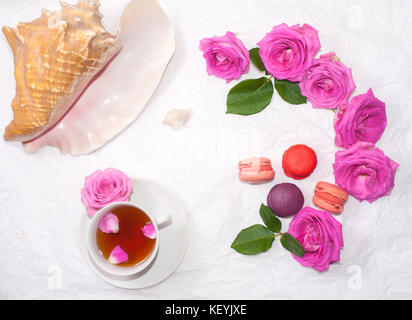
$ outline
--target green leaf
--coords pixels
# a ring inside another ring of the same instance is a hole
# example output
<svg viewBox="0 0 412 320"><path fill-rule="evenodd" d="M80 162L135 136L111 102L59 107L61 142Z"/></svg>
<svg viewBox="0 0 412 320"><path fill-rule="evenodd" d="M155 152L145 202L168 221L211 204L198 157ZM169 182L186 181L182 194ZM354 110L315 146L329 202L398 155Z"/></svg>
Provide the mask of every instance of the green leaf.
<svg viewBox="0 0 412 320"><path fill-rule="evenodd" d="M260 215L267 228L276 233L280 233L282 224L280 220L275 216L269 207L262 204L260 208Z"/></svg>
<svg viewBox="0 0 412 320"><path fill-rule="evenodd" d="M295 255L299 257L303 257L304 253L305 253L303 248L301 245L293 236L288 233L284 233L281 237L280 241L283 247Z"/></svg>
<svg viewBox="0 0 412 320"><path fill-rule="evenodd" d="M270 78L263 77L258 79L250 79L241 82L231 89L227 97L227 113L242 115L250 115L258 113L265 109L271 101L273 94L273 84Z"/></svg>
<svg viewBox="0 0 412 320"><path fill-rule="evenodd" d="M275 238L273 232L268 229L264 226L258 224L242 230L237 236L230 247L242 254L251 255L259 253L264 252L270 249Z"/></svg>
<svg viewBox="0 0 412 320"><path fill-rule="evenodd" d="M291 82L287 80L277 80L276 78L275 83L275 87L278 93L284 101L285 101L291 104L297 105L306 103L307 101L306 97L302 96L301 90L298 84L298 82Z"/></svg>
<svg viewBox="0 0 412 320"><path fill-rule="evenodd" d="M254 48L249 50L249 54L251 62L252 62L259 71L263 71L267 72L267 71L261 58L259 52L259 48Z"/></svg>

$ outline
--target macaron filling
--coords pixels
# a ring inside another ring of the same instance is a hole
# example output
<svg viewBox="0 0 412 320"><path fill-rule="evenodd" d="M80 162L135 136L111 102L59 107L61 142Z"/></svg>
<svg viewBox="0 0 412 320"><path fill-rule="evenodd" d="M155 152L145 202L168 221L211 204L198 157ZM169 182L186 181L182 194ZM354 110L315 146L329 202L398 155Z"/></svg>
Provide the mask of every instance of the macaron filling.
<svg viewBox="0 0 412 320"><path fill-rule="evenodd" d="M284 166L284 172L286 176L293 178L297 180L306 178L310 176L313 171L313 169L310 173L302 175L301 175L294 173L293 173L286 168Z"/></svg>

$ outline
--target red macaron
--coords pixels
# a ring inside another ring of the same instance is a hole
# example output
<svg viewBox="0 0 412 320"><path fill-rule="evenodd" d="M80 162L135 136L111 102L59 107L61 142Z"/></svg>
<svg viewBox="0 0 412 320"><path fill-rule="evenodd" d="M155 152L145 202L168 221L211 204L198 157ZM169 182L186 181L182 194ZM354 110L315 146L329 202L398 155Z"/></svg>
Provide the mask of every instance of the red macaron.
<svg viewBox="0 0 412 320"><path fill-rule="evenodd" d="M309 176L313 172L317 165L317 157L315 151L311 148L305 145L300 144L298 145L294 145L284 152L282 160L282 166L284 171L287 176L297 180L303 179Z"/></svg>

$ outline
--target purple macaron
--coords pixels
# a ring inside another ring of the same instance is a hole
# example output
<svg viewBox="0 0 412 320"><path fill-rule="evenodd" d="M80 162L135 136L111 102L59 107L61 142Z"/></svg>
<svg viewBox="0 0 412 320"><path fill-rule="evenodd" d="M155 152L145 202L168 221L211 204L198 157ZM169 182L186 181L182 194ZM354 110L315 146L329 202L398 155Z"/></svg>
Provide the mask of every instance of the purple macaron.
<svg viewBox="0 0 412 320"><path fill-rule="evenodd" d="M301 191L295 184L289 183L283 183L274 186L270 191L267 198L267 203L270 208L274 214L280 217L289 217L294 215L300 211L303 206L304 202L304 197Z"/></svg>

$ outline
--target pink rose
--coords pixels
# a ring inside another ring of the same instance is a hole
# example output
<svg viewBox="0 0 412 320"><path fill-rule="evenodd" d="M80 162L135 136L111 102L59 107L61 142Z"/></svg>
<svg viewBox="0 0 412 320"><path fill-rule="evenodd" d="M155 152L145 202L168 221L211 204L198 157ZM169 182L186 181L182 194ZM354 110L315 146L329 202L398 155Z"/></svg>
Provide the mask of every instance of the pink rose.
<svg viewBox="0 0 412 320"><path fill-rule="evenodd" d="M335 143L338 146L346 148L359 141L370 142L374 144L380 139L386 127L387 122L385 104L374 96L371 88L367 93L352 98L350 102L346 105L339 106L336 115L334 127L336 132Z"/></svg>
<svg viewBox="0 0 412 320"><path fill-rule="evenodd" d="M103 171L98 170L89 176L85 178L85 183L83 188L81 191L81 199L87 208L88 214L93 215L100 209L113 202L119 202L128 201L132 192L133 187L132 182L129 177L125 175L122 171L110 168Z"/></svg>
<svg viewBox="0 0 412 320"><path fill-rule="evenodd" d="M372 143L364 142L358 142L346 150L340 151L335 154L335 161L333 165L336 185L338 185L360 201L366 200L371 203L382 197L390 194L394 186L394 182L396 170L400 165L386 156L383 151L375 147Z"/></svg>
<svg viewBox="0 0 412 320"><path fill-rule="evenodd" d="M317 108L334 109L347 103L350 96L356 87L353 80L351 70L341 63L334 52L319 56L321 57L315 60L312 66L308 69L299 85L301 89L302 95L306 97L311 102L313 107Z"/></svg>
<svg viewBox="0 0 412 320"><path fill-rule="evenodd" d="M293 218L289 225L288 233L292 235L302 246L305 252L302 258L292 255L296 260L304 266L311 267L321 272L327 269L331 263L335 262L340 260L340 251L343 246L342 226L328 211L320 211L309 207L305 207Z"/></svg>
<svg viewBox="0 0 412 320"><path fill-rule="evenodd" d="M259 53L267 71L277 79L281 80L286 79L290 81L301 81L304 72L312 65L315 56L321 47L317 30L309 25L305 24L301 27L300 25L295 25L290 27L284 23L274 27L272 31L267 34L258 44L260 47Z"/></svg>
<svg viewBox="0 0 412 320"><path fill-rule="evenodd" d="M249 59L249 52L240 40L231 32L227 32L226 35L220 37L216 36L209 38L201 39L199 48L203 52L203 56L206 60L207 66L207 71L209 75L214 75L220 78L226 79L227 83L234 79L239 79L241 75L249 71L250 62Z"/></svg>

